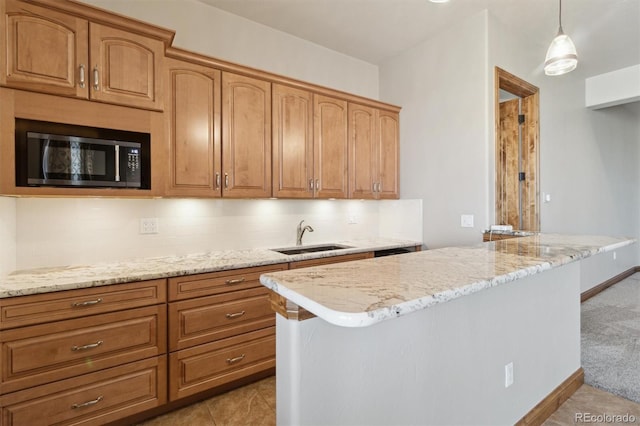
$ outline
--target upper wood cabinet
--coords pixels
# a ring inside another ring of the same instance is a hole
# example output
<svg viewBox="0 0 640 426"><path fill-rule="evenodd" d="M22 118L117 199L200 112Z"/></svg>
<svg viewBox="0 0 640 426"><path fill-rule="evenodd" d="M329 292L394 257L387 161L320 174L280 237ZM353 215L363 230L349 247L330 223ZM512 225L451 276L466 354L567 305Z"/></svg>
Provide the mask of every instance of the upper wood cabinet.
<svg viewBox="0 0 640 426"><path fill-rule="evenodd" d="M149 109L162 109L161 82L159 77L164 53L164 42L130 32L91 22L74 15L16 0L5 0L1 36L2 60L0 72L0 84L15 88L59 95L77 97Z"/></svg>
<svg viewBox="0 0 640 426"><path fill-rule="evenodd" d="M227 72L222 72L222 175L223 196L237 198L266 198L271 196L271 82Z"/></svg>
<svg viewBox="0 0 640 426"><path fill-rule="evenodd" d="M314 179L313 124L313 96L311 92L282 85L273 84L273 104L272 108L273 120L272 144L273 154L273 196L287 198L312 198L314 194L315 183Z"/></svg>
<svg viewBox="0 0 640 426"><path fill-rule="evenodd" d="M393 199L398 198L398 166L399 144L399 117L397 113L381 110L371 107L350 103L349 108L349 197L365 199Z"/></svg>
<svg viewBox="0 0 640 426"><path fill-rule="evenodd" d="M167 195L221 197L221 119L220 115L221 91L221 72L211 68L173 59L167 57L167 88L168 100L165 112L167 118L170 149L169 162L170 166Z"/></svg>
<svg viewBox="0 0 640 426"><path fill-rule="evenodd" d="M347 130L347 101L322 95L314 94L314 188L316 197L325 198L347 198L348 194L347 163L348 155Z"/></svg>

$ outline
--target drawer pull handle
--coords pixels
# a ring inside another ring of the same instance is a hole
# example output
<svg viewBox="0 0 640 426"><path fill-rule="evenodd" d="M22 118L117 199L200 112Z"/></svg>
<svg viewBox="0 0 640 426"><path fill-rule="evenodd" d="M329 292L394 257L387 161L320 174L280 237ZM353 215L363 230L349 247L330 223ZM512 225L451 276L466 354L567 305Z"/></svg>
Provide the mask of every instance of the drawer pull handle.
<svg viewBox="0 0 640 426"><path fill-rule="evenodd" d="M70 407L73 409L83 408L86 407L94 405L100 402L103 398L103 396L98 396L96 399L82 403L78 404L74 404Z"/></svg>
<svg viewBox="0 0 640 426"><path fill-rule="evenodd" d="M99 298L95 300L86 301L82 302L74 302L70 305L73 307L79 307L95 305L102 302L102 300L103 299Z"/></svg>
<svg viewBox="0 0 640 426"><path fill-rule="evenodd" d="M242 278L236 279L230 279L225 281L226 284L229 285L233 285L242 283L246 280L245 279L243 276Z"/></svg>
<svg viewBox="0 0 640 426"><path fill-rule="evenodd" d="M243 316L245 313L244 309L243 311L230 314L228 313L226 314L226 318L231 319L237 318Z"/></svg>
<svg viewBox="0 0 640 426"><path fill-rule="evenodd" d="M99 346L104 342L102 341L101 340L94 343L81 346L72 346L71 350L74 351L79 351L86 350L98 347Z"/></svg>
<svg viewBox="0 0 640 426"><path fill-rule="evenodd" d="M245 357L245 354L243 354L239 356L234 358L230 358L226 359L226 362L231 365L232 364L242 361Z"/></svg>

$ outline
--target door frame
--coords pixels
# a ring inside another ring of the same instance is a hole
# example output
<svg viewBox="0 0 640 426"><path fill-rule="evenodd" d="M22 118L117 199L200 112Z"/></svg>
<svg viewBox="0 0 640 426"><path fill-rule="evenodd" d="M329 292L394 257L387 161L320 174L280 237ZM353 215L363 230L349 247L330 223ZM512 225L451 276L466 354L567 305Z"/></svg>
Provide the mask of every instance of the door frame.
<svg viewBox="0 0 640 426"><path fill-rule="evenodd" d="M500 178L501 157L500 152L500 89L504 90L522 98L523 111L526 117L522 129L522 142L528 147L526 160L522 162L526 175L526 188L523 192L523 229L529 231L540 231L540 215L539 211L540 201L539 181L540 175L540 150L539 144L540 140L539 119L539 88L496 66L494 82L495 116L495 218L496 222L502 215L502 182Z"/></svg>

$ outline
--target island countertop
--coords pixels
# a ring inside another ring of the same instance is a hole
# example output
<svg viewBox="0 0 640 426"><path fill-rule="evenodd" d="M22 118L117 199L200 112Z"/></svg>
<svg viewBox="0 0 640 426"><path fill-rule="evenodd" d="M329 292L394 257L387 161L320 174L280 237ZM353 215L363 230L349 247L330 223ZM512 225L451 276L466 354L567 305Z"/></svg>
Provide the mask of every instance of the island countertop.
<svg viewBox="0 0 640 426"><path fill-rule="evenodd" d="M470 246L445 248L353 262L263 274L260 279L262 284L290 301L332 324L347 327L362 327L403 315L489 288L504 284L572 262L634 243L635 239L614 237L550 234L539 234L532 236L509 239Z"/></svg>

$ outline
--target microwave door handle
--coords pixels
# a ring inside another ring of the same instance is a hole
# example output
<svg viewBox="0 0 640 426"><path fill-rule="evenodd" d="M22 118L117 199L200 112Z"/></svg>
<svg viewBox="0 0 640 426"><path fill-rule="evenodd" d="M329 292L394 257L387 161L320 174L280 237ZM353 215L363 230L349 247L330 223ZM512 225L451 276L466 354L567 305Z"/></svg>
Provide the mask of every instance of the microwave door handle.
<svg viewBox="0 0 640 426"><path fill-rule="evenodd" d="M49 152L49 146L50 140L46 139L43 144L42 161L42 171L43 179L47 180L48 176Z"/></svg>
<svg viewBox="0 0 640 426"><path fill-rule="evenodd" d="M115 145L115 180L116 182L120 182L120 164L119 145Z"/></svg>

